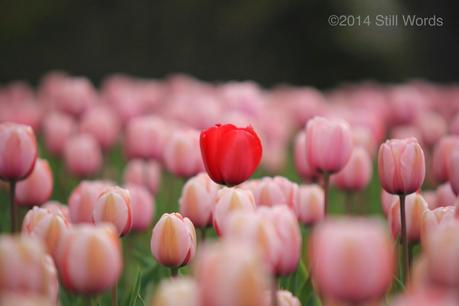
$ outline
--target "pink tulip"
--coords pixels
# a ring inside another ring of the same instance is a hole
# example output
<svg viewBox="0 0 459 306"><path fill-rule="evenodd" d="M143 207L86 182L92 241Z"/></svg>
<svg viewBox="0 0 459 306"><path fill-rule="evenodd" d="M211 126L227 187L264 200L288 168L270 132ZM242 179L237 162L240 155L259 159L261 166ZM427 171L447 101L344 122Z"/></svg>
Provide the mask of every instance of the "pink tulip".
<svg viewBox="0 0 459 306"><path fill-rule="evenodd" d="M294 213L286 205L279 205L281 206L265 207L261 207L258 209L258 213L265 217L273 224L282 249L281 255L273 267L273 273L278 276L283 275L288 275L292 273L296 270L300 257L302 241L301 233L297 219Z"/></svg>
<svg viewBox="0 0 459 306"><path fill-rule="evenodd" d="M64 218L66 221L70 222L70 215L68 206L61 203L57 201L49 201L42 205L42 208L44 208L48 210L52 213L57 214L61 214Z"/></svg>
<svg viewBox="0 0 459 306"><path fill-rule="evenodd" d="M439 226L434 230L428 234L423 245L427 259L428 270L432 281L441 286L448 288L456 289L459 283L459 264L457 260L459 253L459 222L450 222Z"/></svg>
<svg viewBox="0 0 459 306"><path fill-rule="evenodd" d="M24 236L11 236L1 235L0 240L0 297L9 292L14 292L22 294L39 294L45 296L55 303L57 302L58 290L59 288L56 269L52 259L46 253L44 245L38 240Z"/></svg>
<svg viewBox="0 0 459 306"><path fill-rule="evenodd" d="M276 268L280 260L281 253L284 251L281 239L277 233L274 223L266 216L258 211L236 211L229 216L222 231L222 236L226 239L230 239L247 243L256 247L259 253L263 256L266 266L270 268L271 273L276 273Z"/></svg>
<svg viewBox="0 0 459 306"><path fill-rule="evenodd" d="M64 235L66 231L70 228L70 224L61 213L54 213L45 208L34 207L34 208L28 211L24 218L22 226L22 233L38 239L42 240L47 248L47 252L53 256L57 255L56 254L58 244Z"/></svg>
<svg viewBox="0 0 459 306"><path fill-rule="evenodd" d="M198 285L198 291L202 306L210 306L214 305L223 306L255 306L253 305L265 306L265 293L269 286L269 276L255 248L251 246L234 241L223 241L212 245L206 246L200 252L195 264L195 273Z"/></svg>
<svg viewBox="0 0 459 306"><path fill-rule="evenodd" d="M309 160L306 149L306 134L303 130L295 137L295 166L296 170L303 180L308 181L315 181L319 178L319 173L309 164Z"/></svg>
<svg viewBox="0 0 459 306"><path fill-rule="evenodd" d="M377 220L351 218L347 219L328 220L321 223L314 229L309 244L309 257L311 265L311 274L316 287L322 296L336 300L349 303L364 303L380 299L390 287L395 269L394 250L393 244L386 233L383 225Z"/></svg>
<svg viewBox="0 0 459 306"><path fill-rule="evenodd" d="M456 216L455 218L456 209L452 205L447 207L439 207L433 210L428 209L424 211L422 218L421 227L421 239L424 246L427 238L437 227L443 224L449 223L456 222Z"/></svg>
<svg viewBox="0 0 459 306"><path fill-rule="evenodd" d="M299 221L306 225L311 225L315 224L324 219L324 194L323 190L320 186L316 185L300 185L297 194L296 205L295 211Z"/></svg>
<svg viewBox="0 0 459 306"><path fill-rule="evenodd" d="M398 196L389 193L384 190L381 190L381 206L383 210L384 215L387 217L388 217L391 211L392 205L397 199L398 201Z"/></svg>
<svg viewBox="0 0 459 306"><path fill-rule="evenodd" d="M362 190L368 185L372 177L373 167L371 159L368 153L364 148L360 147L355 147L352 152L351 158L344 168L336 174L332 176L332 183L336 185L339 188L343 190L354 192Z"/></svg>
<svg viewBox="0 0 459 306"><path fill-rule="evenodd" d="M154 217L155 209L155 201L153 197L145 187L138 185L128 185L126 188L129 190L131 199L132 213L132 230L137 231L143 231L147 229L151 224Z"/></svg>
<svg viewBox="0 0 459 306"><path fill-rule="evenodd" d="M457 198L452 188L450 183L445 183L437 187L436 192L436 200L435 207L453 206L457 203ZM454 167L452 164L451 167L451 177L450 175L451 178L454 172Z"/></svg>
<svg viewBox="0 0 459 306"><path fill-rule="evenodd" d="M120 128L120 124L119 120L116 115L109 107L105 106L97 106L90 109L83 114L80 124L80 132L89 134L93 136L98 142L103 150L106 151L115 144L116 140L117 141Z"/></svg>
<svg viewBox="0 0 459 306"><path fill-rule="evenodd" d="M286 179L279 177L274 178L268 177L263 177L258 183L252 191L255 199L255 203L262 206L285 205L293 206L298 186L291 182Z"/></svg>
<svg viewBox="0 0 459 306"><path fill-rule="evenodd" d="M163 149L168 136L168 125L162 120L152 116L147 116L143 117L140 117L130 120L126 128L124 144L124 148L127 156L130 159L136 158L160 160L163 154Z"/></svg>
<svg viewBox="0 0 459 306"><path fill-rule="evenodd" d="M132 213L131 198L128 190L117 186L113 186L106 189L101 193L95 203L92 214L93 223L110 223L114 225L119 235L122 236L126 235L131 230L133 218Z"/></svg>
<svg viewBox="0 0 459 306"><path fill-rule="evenodd" d="M253 195L251 191L238 188L232 188L224 187L218 191L213 210L213 226L217 234L221 235L221 229L225 227L225 223L229 215L234 212L239 210L246 211L253 211L255 208L255 201Z"/></svg>
<svg viewBox="0 0 459 306"><path fill-rule="evenodd" d="M428 190L426 191L421 192L422 197L424 198L428 205L428 208L432 210L436 208L437 208L437 200L436 191ZM397 196L391 195L392 196L396 197Z"/></svg>
<svg viewBox="0 0 459 306"><path fill-rule="evenodd" d="M87 109L97 101L97 93L95 89L88 79L81 77L66 77L58 80L51 97L51 102L56 109L70 114L77 117L79 116Z"/></svg>
<svg viewBox="0 0 459 306"><path fill-rule="evenodd" d="M66 144L65 149L64 156L67 169L75 176L82 177L93 175L99 171L102 165L103 161L102 153L99 145L93 136L86 134L80 134L69 139Z"/></svg>
<svg viewBox="0 0 459 306"><path fill-rule="evenodd" d="M309 163L312 167L312 168L322 172L331 173L335 173L343 169L346 164L349 160L352 152L353 143L351 130L346 122L337 120L330 120L320 117L316 117L308 121L306 128L306 154L308 155L303 157L308 159Z"/></svg>
<svg viewBox="0 0 459 306"><path fill-rule="evenodd" d="M455 135L459 135L459 114L458 112L452 119L449 126L449 130L451 134Z"/></svg>
<svg viewBox="0 0 459 306"><path fill-rule="evenodd" d="M430 147L434 146L441 137L447 133L447 124L444 118L440 115L438 113L425 111L427 112L421 112L416 119L416 126L420 132L422 141L426 146Z"/></svg>
<svg viewBox="0 0 459 306"><path fill-rule="evenodd" d="M93 210L97 200L100 194L104 191L110 186L108 183L101 181L82 181L72 192L69 197L68 204L70 219L73 223L92 223Z"/></svg>
<svg viewBox="0 0 459 306"><path fill-rule="evenodd" d="M44 306L55 305L55 301L41 294L29 294L19 293L5 292L0 298L0 306Z"/></svg>
<svg viewBox="0 0 459 306"><path fill-rule="evenodd" d="M42 205L49 199L52 193L53 189L53 177L52 172L49 165L47 160L41 159L37 159L34 168L32 172L26 179L21 181L17 183L15 196L16 204L26 206Z"/></svg>
<svg viewBox="0 0 459 306"><path fill-rule="evenodd" d="M199 139L200 135L197 131L192 130L182 131L178 130L173 132L166 142L164 148L162 159L168 171L178 176L188 178L204 170L204 167L201 156L200 145Z"/></svg>
<svg viewBox="0 0 459 306"><path fill-rule="evenodd" d="M14 103L10 100L9 100L4 103L0 103L2 109L2 113L0 116L0 121L8 122L12 122L26 125L30 126L35 132L39 131L41 123L43 112L43 108L36 101L32 100Z"/></svg>
<svg viewBox="0 0 459 306"><path fill-rule="evenodd" d="M277 301L277 305L280 306L301 306L301 303L297 297L296 297L290 292L286 290L278 290L276 294ZM272 301L271 292L270 292L268 293L267 294L267 300L266 305L272 305Z"/></svg>
<svg viewBox="0 0 459 306"><path fill-rule="evenodd" d="M358 127L353 127L352 130L353 140L354 146L360 146L366 149L368 153L370 156L374 156L377 148L376 145L376 141L370 129L362 127L356 126Z"/></svg>
<svg viewBox="0 0 459 306"><path fill-rule="evenodd" d="M198 295L197 284L195 280L191 278L175 278L171 279L166 279L161 282L154 296L152 301L151 306L198 306L200 305Z"/></svg>
<svg viewBox="0 0 459 306"><path fill-rule="evenodd" d="M427 202L423 198L420 194L416 193L412 193L406 197L405 208L407 231L407 235L408 241L416 242L419 241L421 233L421 226L424 213L428 208ZM393 203L388 216L391 230L394 240L400 233L401 228L400 213L400 203L397 198Z"/></svg>
<svg viewBox="0 0 459 306"><path fill-rule="evenodd" d="M399 296L394 299L390 306L434 306L451 306L458 305L459 301L455 296L441 291L428 288L430 289L411 292L407 292Z"/></svg>
<svg viewBox="0 0 459 306"><path fill-rule="evenodd" d="M179 267L188 264L194 257L196 249L196 235L194 227L191 221L187 218L182 217L179 213L174 213L170 214L166 213L160 219L153 229L151 240L151 251L155 259L162 265L172 267Z"/></svg>
<svg viewBox="0 0 459 306"><path fill-rule="evenodd" d="M378 157L378 167L381 184L386 191L392 194L409 194L418 190L421 186L425 177L425 160L422 148L414 138L396 139L389 140L380 146Z"/></svg>
<svg viewBox="0 0 459 306"><path fill-rule="evenodd" d="M191 220L195 227L204 228L212 224L212 211L219 187L219 185L215 184L206 173L201 173L189 179L183 187L181 196L179 200L180 213Z"/></svg>
<svg viewBox="0 0 459 306"><path fill-rule="evenodd" d="M449 179L450 185L452 190L456 196L459 195L459 147L458 149L451 153L450 157L449 158Z"/></svg>
<svg viewBox="0 0 459 306"><path fill-rule="evenodd" d="M126 184L132 184L141 185L147 188L152 194L156 194L159 188L161 177L161 172L160 165L155 161L144 161L140 159L133 159L128 162L124 170L123 179Z"/></svg>
<svg viewBox="0 0 459 306"><path fill-rule="evenodd" d="M46 149L51 153L60 157L64 152L66 141L72 137L77 131L77 127L76 123L72 117L63 113L53 112L46 116L43 123L43 135L45 143Z"/></svg>
<svg viewBox="0 0 459 306"><path fill-rule="evenodd" d="M123 263L122 258L121 244L116 230L112 224L102 224L100 225L84 225L76 226L66 234L59 245L57 260L58 268L62 284L71 292L87 294L94 294L101 293L116 285L121 275Z"/></svg>
<svg viewBox="0 0 459 306"><path fill-rule="evenodd" d="M8 181L16 181L24 179L32 172L37 158L37 144L33 130L28 126L12 123L2 123L0 126L0 179Z"/></svg>
<svg viewBox="0 0 459 306"><path fill-rule="evenodd" d="M432 176L438 183L442 183L448 181L449 175L449 163L451 152L455 151L459 146L459 136L445 136L440 139L434 148L431 165L432 165Z"/></svg>

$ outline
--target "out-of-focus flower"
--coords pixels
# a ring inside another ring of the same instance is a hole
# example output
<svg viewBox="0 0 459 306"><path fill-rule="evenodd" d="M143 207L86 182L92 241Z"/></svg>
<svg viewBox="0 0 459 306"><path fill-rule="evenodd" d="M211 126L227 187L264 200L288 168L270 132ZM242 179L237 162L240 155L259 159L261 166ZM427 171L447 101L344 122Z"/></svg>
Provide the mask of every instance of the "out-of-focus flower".
<svg viewBox="0 0 459 306"><path fill-rule="evenodd" d="M0 297L9 292L15 292L19 294L40 294L50 299L51 301L56 302L59 288L56 269L52 259L46 253L44 245L38 240L30 237L22 236L8 236L4 235L0 237Z"/></svg>
<svg viewBox="0 0 459 306"><path fill-rule="evenodd" d="M68 204L70 219L72 223L92 223L92 216L94 207L98 198L100 194L104 191L111 185L106 182L102 181L82 181L72 192L69 197Z"/></svg>
<svg viewBox="0 0 459 306"><path fill-rule="evenodd" d="M436 207L453 206L456 204L457 198L452 188L450 183L445 183L437 187L435 194L435 199L436 201L434 206ZM455 169L453 165L451 165L451 169ZM451 172L454 173L454 171Z"/></svg>
<svg viewBox="0 0 459 306"><path fill-rule="evenodd" d="M98 142L103 150L106 151L115 144L116 140L117 141L120 128L119 120L116 115L111 109L106 106L95 106L90 109L84 113L81 119L80 126L80 132L89 134L93 136Z"/></svg>
<svg viewBox="0 0 459 306"><path fill-rule="evenodd" d="M52 112L44 118L42 131L46 148L50 153L60 157L64 152L66 141L71 138L71 136L77 132L77 125L74 119L68 115L62 113L56 112Z"/></svg>
<svg viewBox="0 0 459 306"><path fill-rule="evenodd" d="M212 212L219 186L212 181L206 173L201 173L189 179L183 187L181 196L179 200L180 213L185 217L189 218L193 223L195 227L203 228L212 224Z"/></svg>
<svg viewBox="0 0 459 306"><path fill-rule="evenodd" d="M298 298L293 295L290 291L284 290L278 290L276 294L277 301L277 305L280 306L301 306L301 303ZM266 305L272 305L272 293L267 291L266 295L267 301L266 300Z"/></svg>
<svg viewBox="0 0 459 306"><path fill-rule="evenodd" d="M121 275L123 263L122 258L121 244L116 230L114 226L110 224L102 224L98 225L80 225L74 227L66 233L58 247L57 258L57 264L62 284L71 292L87 294L94 294L101 293L116 285Z"/></svg>
<svg viewBox="0 0 459 306"><path fill-rule="evenodd" d="M200 306L196 281L191 278L173 278L171 279L166 279L161 282L154 296L152 301L151 306Z"/></svg>
<svg viewBox="0 0 459 306"><path fill-rule="evenodd" d="M439 226L446 223L456 222L455 217L456 209L452 205L447 207L439 207L433 210L427 209L423 212L421 227L421 240L424 246L427 237L431 233Z"/></svg>
<svg viewBox="0 0 459 306"><path fill-rule="evenodd" d="M96 174L102 166L103 160L101 149L95 138L88 134L82 134L71 137L66 143L64 153L65 164L68 170L74 175L80 177L84 177Z"/></svg>
<svg viewBox="0 0 459 306"><path fill-rule="evenodd" d="M421 135L422 143L429 147L434 146L437 141L444 135L447 133L447 124L445 120L442 116L437 113L429 111L419 113L416 119L416 125Z"/></svg>
<svg viewBox="0 0 459 306"><path fill-rule="evenodd" d="M336 174L331 177L332 184L334 184L339 188L343 190L354 192L359 191L365 188L369 183L372 177L373 167L371 159L368 153L364 148L360 147L355 147L352 152L351 158L344 168Z"/></svg>
<svg viewBox="0 0 459 306"><path fill-rule="evenodd" d="M309 245L309 255L311 266L311 274L319 292L325 297L344 302L353 303L364 303L380 299L390 287L395 267L394 249L393 244L386 233L383 224L376 220L350 218L325 221L319 224L313 231Z"/></svg>
<svg viewBox="0 0 459 306"><path fill-rule="evenodd" d="M341 170L349 160L351 156L353 145L352 134L349 126L345 121L337 120L331 120L320 117L316 117L307 122L306 128L306 149L307 155L303 157L308 159L309 163L312 167L312 168L322 172L335 173Z"/></svg>
<svg viewBox="0 0 459 306"><path fill-rule="evenodd" d="M387 192L383 189L381 191L381 205L383 212L386 217L388 217L390 213L392 205L398 198L398 196Z"/></svg>
<svg viewBox="0 0 459 306"><path fill-rule="evenodd" d="M101 193L95 203L92 214L93 223L110 223L114 225L119 235L122 236L126 235L131 229L133 220L130 194L128 190L114 185L113 187L109 187Z"/></svg>
<svg viewBox="0 0 459 306"><path fill-rule="evenodd" d="M294 159L296 170L303 180L310 181L315 181L319 178L319 173L310 165L309 160L306 149L306 135L304 131L297 134L294 144Z"/></svg>
<svg viewBox="0 0 459 306"><path fill-rule="evenodd" d="M225 125L217 125L201 132L200 143L203 162L209 175L216 183L230 186L240 184L249 178L253 173L260 162L262 155L262 146L259 137L251 127L243 128L238 128L230 123Z"/></svg>
<svg viewBox="0 0 459 306"><path fill-rule="evenodd" d="M179 267L188 264L194 257L196 249L196 235L194 227L191 221L187 218L182 217L179 213L174 213L170 214L166 213L160 219L153 229L151 240L151 250L154 257L160 264L172 267Z"/></svg>
<svg viewBox="0 0 459 306"><path fill-rule="evenodd" d="M62 215L69 223L70 221L70 217L69 210L68 206L61 203L57 201L49 201L42 205L42 208L44 208L48 210L53 213L58 213Z"/></svg>
<svg viewBox="0 0 459 306"><path fill-rule="evenodd" d="M37 145L34 133L31 127L19 124L11 123L2 123L0 126L0 179L5 180L13 180L17 181L26 178L33 170L37 157Z"/></svg>
<svg viewBox="0 0 459 306"><path fill-rule="evenodd" d="M133 159L128 162L124 170L123 179L126 184L132 184L141 185L147 188L152 194L156 194L159 188L161 177L161 169L159 164L155 161L146 161L139 159Z"/></svg>
<svg viewBox="0 0 459 306"><path fill-rule="evenodd" d="M269 278L268 273L259 256L256 249L246 244L234 241L224 241L211 245L205 246L200 252L195 263L195 272L200 300L202 305L237 306L252 306L256 305L265 306L265 294L269 287Z"/></svg>
<svg viewBox="0 0 459 306"><path fill-rule="evenodd" d="M126 127L124 143L124 149L126 154L129 159L139 158L144 159L150 159L161 160L163 153L163 149L169 133L167 124L162 119L151 116L143 116L145 117L140 117L130 120Z"/></svg>
<svg viewBox="0 0 459 306"><path fill-rule="evenodd" d="M300 185L297 193L297 197L295 207L295 211L298 218L300 222L306 225L311 225L317 223L323 219L325 215L324 212L324 192L322 188L318 185Z"/></svg>
<svg viewBox="0 0 459 306"><path fill-rule="evenodd" d="M132 212L132 230L137 231L143 231L147 229L151 224L154 217L155 211L155 201L153 197L145 187L138 185L129 185L125 187L129 190L131 200Z"/></svg>
<svg viewBox="0 0 459 306"><path fill-rule="evenodd" d="M426 202L421 195L417 193L413 193L406 197L405 206L406 223L407 233L407 237L409 241L415 242L419 241L421 233L421 228L423 216L425 211L428 210L428 206ZM393 237L396 238L400 233L401 228L400 213L400 203L399 199L395 199L391 207L390 212L388 216L391 230Z"/></svg>
<svg viewBox="0 0 459 306"><path fill-rule="evenodd" d="M41 159L37 159L33 170L29 176L25 179L17 183L15 196L16 204L26 206L42 205L49 199L52 193L53 189L53 176L49 165L47 160Z"/></svg>
<svg viewBox="0 0 459 306"><path fill-rule="evenodd" d="M459 146L458 149L451 153L448 162L450 174L449 172L449 179L450 185L452 190L456 196L459 195Z"/></svg>
<svg viewBox="0 0 459 306"><path fill-rule="evenodd" d="M432 168L432 176L438 183L442 183L448 181L449 177L449 163L451 152L455 151L459 146L459 136L443 136L438 142L435 146L433 151L431 164Z"/></svg>
<svg viewBox="0 0 459 306"><path fill-rule="evenodd" d="M166 167L171 173L181 177L190 177L204 170L200 152L199 141L199 133L193 130L187 130L185 131L177 130L172 132L165 144L163 154L163 160Z"/></svg>

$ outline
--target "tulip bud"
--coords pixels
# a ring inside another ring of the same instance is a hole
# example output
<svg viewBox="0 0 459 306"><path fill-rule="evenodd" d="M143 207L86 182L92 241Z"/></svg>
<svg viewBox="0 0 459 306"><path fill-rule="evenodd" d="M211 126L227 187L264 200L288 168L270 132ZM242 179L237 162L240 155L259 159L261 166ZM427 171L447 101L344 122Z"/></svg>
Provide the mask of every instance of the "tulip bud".
<svg viewBox="0 0 459 306"><path fill-rule="evenodd" d="M376 149L376 142L375 137L372 133L372 131L368 128L357 126L352 128L352 133L354 146L356 146L363 147L368 153L371 157L375 155Z"/></svg>
<svg viewBox="0 0 459 306"><path fill-rule="evenodd" d="M159 286L154 296L151 306L199 306L198 294L196 281L191 278L174 278L168 279L162 281Z"/></svg>
<svg viewBox="0 0 459 306"><path fill-rule="evenodd" d="M421 227L421 236L422 244L425 245L425 241L429 234L433 232L436 228L442 224L450 223L455 222L455 215L456 211L455 207L449 206L447 207L439 207L433 210L427 209L423 212Z"/></svg>
<svg viewBox="0 0 459 306"><path fill-rule="evenodd" d="M323 220L324 216L324 194L323 190L320 186L312 184L313 185L300 185L297 195L295 210L297 216L300 222L306 225L311 225Z"/></svg>
<svg viewBox="0 0 459 306"><path fill-rule="evenodd" d="M177 131L173 132L170 138L166 141L163 153L163 160L168 171L180 177L190 177L202 171L203 167L202 160L200 155L199 140L199 134L195 131L189 130L187 131Z"/></svg>
<svg viewBox="0 0 459 306"><path fill-rule="evenodd" d="M449 166L450 156L452 152L459 148L459 136L443 136L438 142L435 146L432 156L432 164L431 162L432 170L432 176L438 183L442 183L448 181L449 175Z"/></svg>
<svg viewBox="0 0 459 306"><path fill-rule="evenodd" d="M174 213L170 214L166 213L160 219L153 229L151 240L151 250L154 257L160 264L172 267L179 267L188 264L193 259L196 248L196 235L194 227L190 220L181 216L179 213Z"/></svg>
<svg viewBox="0 0 459 306"><path fill-rule="evenodd" d="M189 179L183 187L181 196L179 200L180 212L183 216L188 218L191 220L195 227L202 228L212 224L212 211L219 186L212 181L206 173L201 173Z"/></svg>
<svg viewBox="0 0 459 306"><path fill-rule="evenodd" d="M387 192L383 189L382 191L381 189L381 205L383 212L386 217L388 217L391 211L392 204L398 199L398 196L396 195L391 194Z"/></svg>
<svg viewBox="0 0 459 306"><path fill-rule="evenodd" d="M73 118L63 113L53 112L44 118L43 127L43 135L46 148L50 153L59 156L63 154L66 142L71 136L77 132L77 127L75 122Z"/></svg>
<svg viewBox="0 0 459 306"><path fill-rule="evenodd" d="M383 226L378 220L350 218L351 219L331 219L319 224L313 231L309 244L309 257L311 265L311 276L320 294L331 299L349 303L359 304L380 299L390 287L395 269L394 247Z"/></svg>
<svg viewBox="0 0 459 306"><path fill-rule="evenodd" d="M306 135L304 131L300 131L302 132L298 133L295 139L294 152L294 159L296 170L302 179L308 181L315 181L319 178L319 173L309 164L309 160L306 149Z"/></svg>
<svg viewBox="0 0 459 306"><path fill-rule="evenodd" d="M132 211L130 194L128 190L116 186L108 188L100 194L94 206L92 217L94 223L112 223L115 227L119 235L122 236L126 235L131 229L132 225Z"/></svg>
<svg viewBox="0 0 459 306"><path fill-rule="evenodd" d="M57 85L53 94L53 99L54 107L60 110L68 113L74 116L78 117L87 109L97 101L97 94L95 88L87 78L79 77L66 77L59 80Z"/></svg>
<svg viewBox="0 0 459 306"><path fill-rule="evenodd" d="M25 179L17 183L15 196L16 204L26 206L42 205L50 198L53 190L53 176L49 165L47 160L41 159L37 159L35 164L34 169L30 175Z"/></svg>
<svg viewBox="0 0 459 306"><path fill-rule="evenodd" d="M158 118L151 116L146 116L144 117L138 117L130 120L126 128L124 148L129 159L137 158L148 159L153 159L160 160L162 156L162 152L167 136L168 127L164 121Z"/></svg>
<svg viewBox="0 0 459 306"><path fill-rule="evenodd" d="M84 113L80 123L80 132L89 134L93 136L97 141L100 145L103 150L106 151L115 144L117 139L120 128L119 120L116 115L109 107L105 106L95 106L90 109Z"/></svg>
<svg viewBox="0 0 459 306"><path fill-rule="evenodd" d="M52 213L57 214L61 214L62 217L69 223L70 223L70 217L69 210L68 206L61 203L57 201L49 201L42 205L41 207L46 209Z"/></svg>
<svg viewBox="0 0 459 306"><path fill-rule="evenodd" d="M406 221L407 235L408 241L416 242L419 241L421 233L421 226L424 213L428 208L427 204L421 195L417 193L413 193L406 197L405 208ZM388 216L392 234L395 239L400 233L401 224L400 217L400 203L399 199L395 199L390 210L389 216Z"/></svg>
<svg viewBox="0 0 459 306"><path fill-rule="evenodd" d="M454 193L450 183L445 183L437 187L436 191L436 195L435 199L436 199L435 207L437 207L454 206L457 200L455 193ZM453 166L451 166L451 169L454 169Z"/></svg>
<svg viewBox="0 0 459 306"><path fill-rule="evenodd" d="M238 185L248 179L256 169L262 157L262 146L259 138L252 127L242 128L238 128L230 123L225 125L217 125L201 132L200 143L202 158L206 169L212 180L219 184L224 184L230 186Z"/></svg>
<svg viewBox="0 0 459 306"><path fill-rule="evenodd" d="M155 210L155 201L154 199L145 187L138 185L128 185L127 188L129 191L131 200L132 212L132 230L137 231L144 231L149 227L152 222L154 216Z"/></svg>
<svg viewBox="0 0 459 306"><path fill-rule="evenodd" d="M418 190L421 186L425 177L425 162L423 150L415 138L410 138L406 139L396 139L388 140L380 146L378 157L378 167L381 184L386 192L393 194L409 194Z"/></svg>
<svg viewBox="0 0 459 306"><path fill-rule="evenodd" d="M0 237L0 298L4 293L11 292L15 292L23 294L39 294L44 296L55 302L57 301L58 292L59 286L58 287L57 273L52 259L47 255L44 247L40 241L26 236L8 236L4 235Z"/></svg>
<svg viewBox="0 0 459 306"><path fill-rule="evenodd" d="M278 259L273 268L274 275L287 275L292 273L296 270L300 257L302 241L299 225L295 215L286 205L281 205L279 206L274 206L270 208L265 207L261 207L258 209L258 213L265 217L273 224L282 249L282 251Z"/></svg>
<svg viewBox="0 0 459 306"><path fill-rule="evenodd" d="M0 179L8 181L11 180L19 181L27 177L33 170L37 157L37 145L34 133L31 127L13 123L2 123L0 126Z"/></svg>
<svg viewBox="0 0 459 306"><path fill-rule="evenodd" d="M255 200L251 191L238 188L229 188L225 187L218 191L213 210L213 226L217 234L220 235L222 229L225 225L226 220L231 213L237 211L241 210L246 211L253 211L255 208Z"/></svg>
<svg viewBox="0 0 459 306"><path fill-rule="evenodd" d="M457 261L459 254L459 223L455 222L450 222L441 225L431 232L427 234L424 245L425 253L427 257L429 275L434 282L439 285L447 288L456 289L459 283L459 265Z"/></svg>
<svg viewBox="0 0 459 306"><path fill-rule="evenodd" d="M47 248L47 252L54 257L56 253L58 244L65 233L71 226L61 213L54 213L44 208L34 207L25 215L22 227L22 233L38 239L42 240Z"/></svg>
<svg viewBox="0 0 459 306"><path fill-rule="evenodd" d="M92 216L94 207L98 198L100 194L104 191L110 186L108 183L101 181L82 181L72 192L69 197L68 204L70 219L72 223L92 223L93 221Z"/></svg>
<svg viewBox="0 0 459 306"><path fill-rule="evenodd" d="M265 306L265 293L269 286L269 277L267 271L263 265L255 249L250 246L233 241L225 241L204 247L201 251L196 261L195 268L195 273L198 285L198 291L202 305L237 306L252 306L256 305Z"/></svg>
<svg viewBox="0 0 459 306"><path fill-rule="evenodd" d="M447 134L447 128L448 130L447 124L444 118L440 114L430 111L420 112L416 119L416 125L422 137L422 141L426 146L431 147L444 135Z"/></svg>
<svg viewBox="0 0 459 306"><path fill-rule="evenodd" d="M459 150L454 150L456 151L452 152L449 158L449 167L450 171L449 176L449 180L452 190L456 196L459 195Z"/></svg>
<svg viewBox="0 0 459 306"><path fill-rule="evenodd" d="M290 194L286 193L282 187L277 181L272 178L268 177L263 177L258 183L252 191L255 199L255 204L265 206L282 205L286 205L290 204L291 199L289 198Z"/></svg>
<svg viewBox="0 0 459 306"><path fill-rule="evenodd" d="M349 160L352 152L353 145L352 134L349 126L345 121L324 119L323 117L314 117L313 119L309 120L306 126L306 149L307 155L303 158L308 158L309 164L315 169L322 172L335 173L343 169L346 164Z"/></svg>
<svg viewBox="0 0 459 306"><path fill-rule="evenodd" d="M301 304L298 298L296 297L290 292L286 290L278 290L276 294L277 300L277 305L280 306L301 306ZM266 305L272 305L272 296L271 298L272 293L268 291L266 295L267 297Z"/></svg>
<svg viewBox="0 0 459 306"><path fill-rule="evenodd" d="M86 134L81 134L72 137L66 143L64 155L65 163L68 170L75 176L82 177L93 175L97 173L101 167L103 162L102 153L99 145L93 136Z"/></svg>
<svg viewBox="0 0 459 306"><path fill-rule="evenodd" d="M122 257L121 244L116 230L112 224L102 224L100 225L82 225L74 227L65 236L59 245L57 258L57 262L61 280L63 285L71 292L87 294L94 294L101 293L116 285L120 277L122 270Z"/></svg>
<svg viewBox="0 0 459 306"><path fill-rule="evenodd" d="M161 169L159 165L156 161L144 161L140 159L134 159L128 162L124 170L123 179L125 184L132 184L141 185L147 188L153 195L157 193L160 184L161 174Z"/></svg>
<svg viewBox="0 0 459 306"><path fill-rule="evenodd" d="M360 147L355 147L352 152L351 158L343 169L336 174L332 176L332 183L336 185L340 189L348 191L355 192L362 190L368 185L372 177L373 167L371 159L368 153L364 148Z"/></svg>

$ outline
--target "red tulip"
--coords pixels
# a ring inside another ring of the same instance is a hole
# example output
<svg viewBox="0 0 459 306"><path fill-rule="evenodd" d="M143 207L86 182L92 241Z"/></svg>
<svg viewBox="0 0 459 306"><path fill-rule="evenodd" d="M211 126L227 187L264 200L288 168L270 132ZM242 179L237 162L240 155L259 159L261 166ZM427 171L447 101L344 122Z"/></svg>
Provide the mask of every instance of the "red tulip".
<svg viewBox="0 0 459 306"><path fill-rule="evenodd" d="M209 175L216 183L230 186L240 184L249 178L253 173L257 167L261 159L262 153L262 146L259 138L252 127L239 128L231 124L217 125L201 132L200 140L201 152L206 169Z"/></svg>

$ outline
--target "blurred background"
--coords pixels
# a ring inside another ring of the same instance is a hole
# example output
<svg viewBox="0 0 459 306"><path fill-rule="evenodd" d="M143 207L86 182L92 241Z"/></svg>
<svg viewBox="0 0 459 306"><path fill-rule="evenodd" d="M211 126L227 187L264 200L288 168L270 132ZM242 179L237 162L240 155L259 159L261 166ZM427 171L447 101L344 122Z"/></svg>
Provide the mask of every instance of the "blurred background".
<svg viewBox="0 0 459 306"><path fill-rule="evenodd" d="M184 72L208 81L243 80L252 79L267 87L283 83L314 85L323 89L343 83L369 79L384 82L397 82L417 78L441 82L452 82L457 80L459 44L459 5L456 1L408 0L283 0L248 1L182 0L112 0L98 1L42 0L38 1L16 0L0 0L0 84L17 78L35 83L49 70L63 70L73 74L89 76L97 85L110 73L121 72L141 77L162 78L174 72ZM370 15L372 19L379 14L413 14L429 17L435 15L444 19L443 27L379 27L375 26L331 27L327 21L330 14Z"/></svg>

